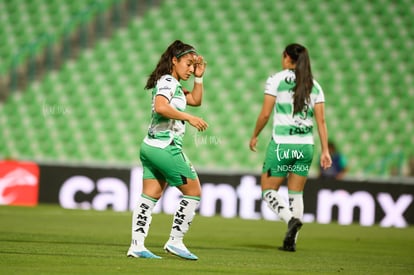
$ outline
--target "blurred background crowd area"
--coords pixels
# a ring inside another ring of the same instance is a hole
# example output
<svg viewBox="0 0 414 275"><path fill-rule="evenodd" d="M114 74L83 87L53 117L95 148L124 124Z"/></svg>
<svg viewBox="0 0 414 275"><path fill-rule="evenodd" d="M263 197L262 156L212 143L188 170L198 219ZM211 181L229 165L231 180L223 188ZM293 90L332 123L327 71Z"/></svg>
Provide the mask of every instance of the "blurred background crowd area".
<svg viewBox="0 0 414 275"><path fill-rule="evenodd" d="M67 0L0 0L0 133L0 158L72 164L120 166L139 165L139 144L147 132L151 108L151 93L143 89L146 81L162 53L172 41L179 39L194 46L209 63L204 79L206 89L202 108L187 108L190 113L203 117L211 125L206 132L200 133L188 126L183 148L198 170L229 173L233 172L260 173L266 147L271 135L271 122L261 134L257 154L249 151L248 144L263 98L264 85L267 77L281 69L281 53L286 45L295 41L309 48L314 76L322 86L326 96L326 115L330 139L347 159L347 176L355 178L414 178L414 42L414 6L410 0L345 1L337 0L285 1L261 0ZM315 132L316 147L311 176L318 176L319 141ZM191 90L192 80L182 84Z"/></svg>

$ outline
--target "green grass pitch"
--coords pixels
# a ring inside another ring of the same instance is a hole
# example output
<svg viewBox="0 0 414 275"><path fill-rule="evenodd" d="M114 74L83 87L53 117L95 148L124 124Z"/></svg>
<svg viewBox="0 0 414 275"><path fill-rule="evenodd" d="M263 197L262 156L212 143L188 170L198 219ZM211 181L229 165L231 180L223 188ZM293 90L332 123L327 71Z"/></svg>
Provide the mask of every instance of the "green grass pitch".
<svg viewBox="0 0 414 275"><path fill-rule="evenodd" d="M199 261L186 261L167 254L161 249L170 232L172 215L154 214L146 246L155 253L164 257L160 260L126 258L130 237L131 212L67 210L54 205L41 205L35 208L0 206L0 274L182 274L366 274L414 274L414 227L399 229L395 228L363 227L356 225L343 226L336 224L323 225L314 223L305 223L301 231L296 253L284 252L276 249L282 242L286 227L285 223L261 220L226 219L219 217L202 217L197 215L185 240L187 247L199 257Z"/></svg>

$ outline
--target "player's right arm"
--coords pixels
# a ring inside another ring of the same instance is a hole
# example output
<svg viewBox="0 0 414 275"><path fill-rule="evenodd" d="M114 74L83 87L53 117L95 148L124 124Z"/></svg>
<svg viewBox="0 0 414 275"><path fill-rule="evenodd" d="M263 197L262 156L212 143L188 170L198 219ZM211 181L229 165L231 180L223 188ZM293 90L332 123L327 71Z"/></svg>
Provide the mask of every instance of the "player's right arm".
<svg viewBox="0 0 414 275"><path fill-rule="evenodd" d="M178 110L173 107L169 104L169 101L165 96L161 95L157 95L155 98L154 107L154 111L160 115L166 118L178 120L187 121L194 127L199 131L203 131L207 129L208 125L203 119Z"/></svg>
<svg viewBox="0 0 414 275"><path fill-rule="evenodd" d="M258 137L260 133L266 125L272 113L275 103L275 98L273 95L265 94L263 103L261 111L257 119L255 127L253 133L252 137L251 137L249 146L252 151L256 151L256 146Z"/></svg>

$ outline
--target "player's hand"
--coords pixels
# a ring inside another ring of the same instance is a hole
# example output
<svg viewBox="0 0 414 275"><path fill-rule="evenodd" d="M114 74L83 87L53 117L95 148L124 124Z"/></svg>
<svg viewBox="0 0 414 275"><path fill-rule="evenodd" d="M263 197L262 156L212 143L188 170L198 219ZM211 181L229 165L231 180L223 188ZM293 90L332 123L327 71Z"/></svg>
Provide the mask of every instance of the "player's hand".
<svg viewBox="0 0 414 275"><path fill-rule="evenodd" d="M330 152L322 152L320 160L320 164L323 169L325 170L329 168L330 166L331 168L332 162L331 157L329 153Z"/></svg>
<svg viewBox="0 0 414 275"><path fill-rule="evenodd" d="M256 152L256 147L258 139L257 137L252 137L250 140L249 146L251 151Z"/></svg>
<svg viewBox="0 0 414 275"><path fill-rule="evenodd" d="M189 123L199 131L203 131L207 129L208 128L208 124L201 118L193 116L188 120Z"/></svg>
<svg viewBox="0 0 414 275"><path fill-rule="evenodd" d="M204 60L203 56L199 55L195 57L194 58L194 76L197 77L202 77L205 71L207 64L208 63Z"/></svg>

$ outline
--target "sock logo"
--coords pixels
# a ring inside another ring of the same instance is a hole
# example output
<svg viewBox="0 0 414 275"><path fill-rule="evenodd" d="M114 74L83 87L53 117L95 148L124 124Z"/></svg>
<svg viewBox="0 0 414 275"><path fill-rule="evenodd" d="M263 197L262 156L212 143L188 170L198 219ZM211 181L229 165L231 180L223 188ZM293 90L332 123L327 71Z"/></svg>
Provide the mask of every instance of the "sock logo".
<svg viewBox="0 0 414 275"><path fill-rule="evenodd" d="M271 195L271 192L269 192L265 194L265 198L267 201L270 207L271 207L277 211L279 213L281 213L279 212L285 208L283 206L279 206L279 204L276 198Z"/></svg>
<svg viewBox="0 0 414 275"><path fill-rule="evenodd" d="M183 224L186 216L184 213L185 208L189 203L188 201L183 199L183 200L180 201L180 204L178 209L175 214L174 221L173 220L174 224L173 229L182 232L182 230L180 226Z"/></svg>
<svg viewBox="0 0 414 275"><path fill-rule="evenodd" d="M293 200L293 198L289 198L289 205L290 207L289 208L292 213L293 211L293 206L292 206L294 198Z"/></svg>
<svg viewBox="0 0 414 275"><path fill-rule="evenodd" d="M147 224L148 220L147 211L150 207L150 206L144 203L141 203L140 207L141 211L142 212L138 213L136 226L137 224L139 227L135 230L133 231L138 232L140 232L144 234L146 233L144 229L144 228Z"/></svg>
<svg viewBox="0 0 414 275"><path fill-rule="evenodd" d="M37 205L38 201L39 183L39 167L35 163L11 161L0 161L0 205L10 205L33 206Z"/></svg>

